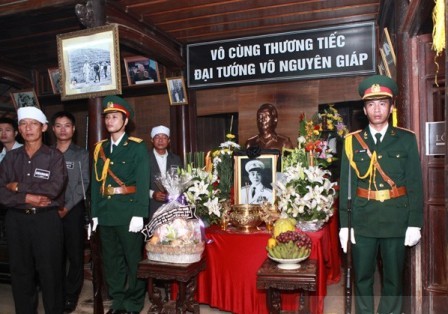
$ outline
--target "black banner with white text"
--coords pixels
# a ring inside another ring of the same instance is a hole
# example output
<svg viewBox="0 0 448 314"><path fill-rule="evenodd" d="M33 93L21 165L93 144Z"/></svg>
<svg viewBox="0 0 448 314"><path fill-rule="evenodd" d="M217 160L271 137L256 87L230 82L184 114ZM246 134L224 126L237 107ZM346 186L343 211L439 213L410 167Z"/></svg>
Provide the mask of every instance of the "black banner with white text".
<svg viewBox="0 0 448 314"><path fill-rule="evenodd" d="M267 81L295 80L376 73L376 42L374 22L354 24L301 31L290 32L187 45L187 75L189 88L236 84L253 83Z"/></svg>

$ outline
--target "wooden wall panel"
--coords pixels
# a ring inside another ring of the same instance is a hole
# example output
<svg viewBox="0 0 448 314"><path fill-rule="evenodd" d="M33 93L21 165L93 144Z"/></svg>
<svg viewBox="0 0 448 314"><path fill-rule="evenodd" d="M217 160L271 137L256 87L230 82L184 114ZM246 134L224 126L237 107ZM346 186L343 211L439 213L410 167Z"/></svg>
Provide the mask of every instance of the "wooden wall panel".
<svg viewBox="0 0 448 314"><path fill-rule="evenodd" d="M256 121L256 113L261 104L270 103L276 105L279 115L277 132L289 137L295 146L297 142L299 115L303 113L310 118L318 109L318 104L359 100L357 89L358 84L364 77L346 77L330 79L290 82L209 89L196 91L197 111L198 116L204 116L223 113L237 112L239 116L239 142L242 146L248 138L258 133Z"/></svg>
<svg viewBox="0 0 448 314"><path fill-rule="evenodd" d="M131 135L142 138L147 143L148 149L152 147L150 135L151 130L154 126L163 125L170 127L170 107L168 95L162 94L160 95L155 95L142 97L126 98L126 99L133 107L135 111L134 127L130 132Z"/></svg>

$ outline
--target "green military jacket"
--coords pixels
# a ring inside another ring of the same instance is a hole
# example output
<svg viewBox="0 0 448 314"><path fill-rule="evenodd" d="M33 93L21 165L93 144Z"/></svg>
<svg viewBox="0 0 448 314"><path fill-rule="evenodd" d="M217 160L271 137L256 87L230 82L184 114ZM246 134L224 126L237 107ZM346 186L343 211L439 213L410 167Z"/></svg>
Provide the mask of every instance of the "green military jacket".
<svg viewBox="0 0 448 314"><path fill-rule="evenodd" d="M421 227L423 222L423 193L421 167L415 134L408 130L389 126L385 135L377 150L377 159L383 170L395 183L397 187L406 187L407 193L406 195L391 199L382 202L357 196L356 191L358 187L369 190L370 175L363 179L359 178L354 168L350 167L349 175L349 163L345 144L341 162L339 210L341 227L347 227L347 201L349 194L349 179L351 188L350 193L352 201L352 226L356 234L368 237L404 237L408 226ZM366 151L352 133L346 136L345 142L352 136L352 149L353 159L361 177L367 172L371 160ZM392 189L390 185L384 180L377 170L371 179L375 182L370 182L370 190ZM375 149L375 142L368 128L357 131L373 153Z"/></svg>
<svg viewBox="0 0 448 314"><path fill-rule="evenodd" d="M109 169L127 186L136 186L136 193L129 194L103 195L101 189L103 182L98 181L102 175L105 163L100 156L94 157L91 183L92 217L97 217L100 225L109 226L128 225L133 216L148 218L149 194L149 158L146 145L141 139L129 137L126 133L118 145L111 154L110 149L111 141L108 139L97 143L96 152L99 144L102 146L106 158L110 159ZM105 179L105 187L119 187L119 185L108 173Z"/></svg>

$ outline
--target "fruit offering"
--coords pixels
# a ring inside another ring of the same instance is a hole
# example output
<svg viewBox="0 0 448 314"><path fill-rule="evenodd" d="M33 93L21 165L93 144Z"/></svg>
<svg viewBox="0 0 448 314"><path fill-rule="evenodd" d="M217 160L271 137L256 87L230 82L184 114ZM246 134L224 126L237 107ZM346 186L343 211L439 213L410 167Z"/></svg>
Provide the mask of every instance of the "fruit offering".
<svg viewBox="0 0 448 314"><path fill-rule="evenodd" d="M273 230L274 238L275 238L281 233L288 231L293 231L296 229L295 224L296 223L294 219L288 218L280 218L274 223Z"/></svg>
<svg viewBox="0 0 448 314"><path fill-rule="evenodd" d="M309 256L311 252L311 246L312 242L308 235L302 232L298 231L293 231L289 231L283 232L278 235L274 238L270 238L267 245L266 249L271 257L282 259L296 259L305 258Z"/></svg>

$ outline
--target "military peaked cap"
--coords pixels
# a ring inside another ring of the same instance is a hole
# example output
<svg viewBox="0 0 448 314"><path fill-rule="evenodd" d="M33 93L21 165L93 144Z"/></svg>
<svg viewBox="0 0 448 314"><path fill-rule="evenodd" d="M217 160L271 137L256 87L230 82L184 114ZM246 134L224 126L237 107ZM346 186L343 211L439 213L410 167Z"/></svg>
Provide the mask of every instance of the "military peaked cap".
<svg viewBox="0 0 448 314"><path fill-rule="evenodd" d="M127 101L120 97L115 95L111 96L107 96L102 100L103 112L105 114L111 112L120 112L124 113L127 117L127 118L132 119L134 115L134 112L132 108Z"/></svg>
<svg viewBox="0 0 448 314"><path fill-rule="evenodd" d="M359 84L358 91L363 100L376 99L386 98L388 97L392 98L398 94L398 87L395 81L387 76L381 75L375 75L369 77L365 79Z"/></svg>
<svg viewBox="0 0 448 314"><path fill-rule="evenodd" d="M252 160L248 162L247 162L245 166L245 170L248 172L255 170L260 170L265 168L263 162L262 162L258 160Z"/></svg>

